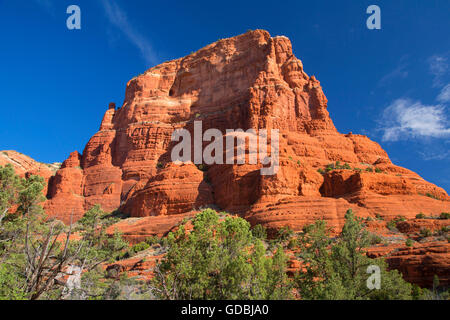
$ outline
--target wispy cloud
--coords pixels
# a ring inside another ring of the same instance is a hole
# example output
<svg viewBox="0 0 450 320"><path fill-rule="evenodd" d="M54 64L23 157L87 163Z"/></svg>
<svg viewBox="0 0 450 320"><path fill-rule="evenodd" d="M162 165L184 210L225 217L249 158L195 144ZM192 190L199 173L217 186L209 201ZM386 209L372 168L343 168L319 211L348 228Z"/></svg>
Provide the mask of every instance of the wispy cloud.
<svg viewBox="0 0 450 320"><path fill-rule="evenodd" d="M416 102L409 99L397 99L384 110L382 125L380 129L383 131L382 141L396 141L411 138L431 137L436 138L444 138L450 136L450 129L446 115L445 107L441 105L424 105L420 102Z"/></svg>
<svg viewBox="0 0 450 320"><path fill-rule="evenodd" d="M157 64L158 60L150 42L140 33L134 29L129 20L124 10L122 10L116 2L111 0L102 0L101 2L104 8L106 16L109 22L120 30L127 38L130 42L138 48L147 65L149 66Z"/></svg>
<svg viewBox="0 0 450 320"><path fill-rule="evenodd" d="M421 154L422 159L427 161L430 160L436 160L441 161L439 160L444 160L450 157L450 151L446 151L430 152L426 151L428 152L419 152L420 156Z"/></svg>
<svg viewBox="0 0 450 320"><path fill-rule="evenodd" d="M397 67L390 72L388 73L379 80L378 85L380 86L384 86L388 84L392 81L396 79L403 79L407 77L409 73L407 69L408 65L407 61L408 57L407 56L403 56L400 60L400 61Z"/></svg>
<svg viewBox="0 0 450 320"><path fill-rule="evenodd" d="M433 86L435 87L439 87L443 85L442 80L443 82L443 77L450 72L448 61L448 57L449 53L444 55L434 55L429 58L428 59L429 71L433 76L434 77L433 82Z"/></svg>
<svg viewBox="0 0 450 320"><path fill-rule="evenodd" d="M438 101L443 103L450 102L450 84L447 84L441 91L437 98Z"/></svg>

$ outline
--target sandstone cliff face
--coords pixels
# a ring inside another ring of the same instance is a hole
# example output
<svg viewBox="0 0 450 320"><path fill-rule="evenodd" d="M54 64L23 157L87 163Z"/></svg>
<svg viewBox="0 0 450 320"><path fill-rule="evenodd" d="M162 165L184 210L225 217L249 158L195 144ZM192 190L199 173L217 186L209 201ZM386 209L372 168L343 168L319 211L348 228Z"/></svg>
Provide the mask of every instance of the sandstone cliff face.
<svg viewBox="0 0 450 320"><path fill-rule="evenodd" d="M262 223L272 230L287 224L296 230L320 218L324 218L334 227L341 227L346 209L352 208L361 216L382 215L388 220L400 214L412 219L419 212L434 214L450 210L449 197L443 189L425 181L415 173L392 164L384 150L376 143L364 136L337 132L327 110L327 100L317 79L306 74L301 61L293 55L291 43L286 37L272 37L264 30L255 30L233 38L220 40L188 56L156 66L128 82L123 106L117 109L111 104L102 121L99 131L90 139L82 154L72 153L51 181L46 209L50 215L57 215L67 222L71 213L78 217L97 202L106 210L118 209L135 217L183 214L207 206L214 205L229 212L241 214L253 223ZM260 176L260 165L210 165L204 173L191 164L178 165L170 163L171 135L175 129L186 128L192 132L194 120L202 121L203 129L216 128L225 133L225 129L280 129L280 169L275 176ZM351 169L338 169L322 174L316 171L338 161Z"/></svg>

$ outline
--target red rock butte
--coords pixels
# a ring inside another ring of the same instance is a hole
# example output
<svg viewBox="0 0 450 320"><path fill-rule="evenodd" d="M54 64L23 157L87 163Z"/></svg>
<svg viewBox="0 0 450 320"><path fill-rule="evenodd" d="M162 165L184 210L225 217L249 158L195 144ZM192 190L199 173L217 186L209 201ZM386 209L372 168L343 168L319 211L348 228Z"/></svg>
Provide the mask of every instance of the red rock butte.
<svg viewBox="0 0 450 320"><path fill-rule="evenodd" d="M293 55L291 41L284 36L272 37L265 30L254 30L238 36L217 41L185 57L160 64L127 82L124 104L119 109L111 102L105 113L98 132L89 140L82 154L73 152L49 182L46 212L67 222L72 213L76 220L93 205L100 204L104 210L110 211L118 209L134 218L147 217L141 224L156 230L161 223L167 231L171 227L164 221L163 216L172 216L166 220L175 223L187 214L205 207L212 206L244 217L253 224L261 223L271 231L285 225L297 230L318 219L324 219L338 230L343 224L345 211L351 208L361 216L381 216L388 220L400 215L411 218L420 212L427 214L437 214L450 211L449 197L444 190L426 181L410 170L394 165L380 145L363 135L338 133L327 111L327 100L317 78L306 75L301 61ZM185 128L192 131L194 120L202 121L203 129L216 128L225 133L225 129L280 129L280 169L275 176L261 176L260 165L212 165L201 171L192 162L180 165L170 162L171 136L174 129ZM338 160L338 169L323 173L317 171Z"/></svg>

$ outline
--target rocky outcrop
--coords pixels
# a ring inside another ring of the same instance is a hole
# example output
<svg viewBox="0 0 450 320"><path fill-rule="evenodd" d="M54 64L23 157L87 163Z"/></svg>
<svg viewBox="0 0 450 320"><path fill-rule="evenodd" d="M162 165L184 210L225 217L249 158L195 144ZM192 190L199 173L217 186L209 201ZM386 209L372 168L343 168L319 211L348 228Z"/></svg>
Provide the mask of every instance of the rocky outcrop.
<svg viewBox="0 0 450 320"><path fill-rule="evenodd" d="M66 222L71 212L77 217L97 202L108 212L116 209L135 217L177 215L211 205L236 214L241 214L254 224L261 223L273 230L285 224L297 230L318 218L323 218L338 229L342 226L345 211L351 207L361 216L381 215L388 220L400 214L412 219L417 213L436 214L450 210L449 197L444 190L424 180L415 173L392 164L387 154L377 143L362 135L338 133L327 111L327 101L319 81L305 72L301 61L294 56L289 38L283 37L271 37L265 30L255 30L232 38L220 40L190 55L155 66L128 82L124 102L120 109L110 103L98 131L90 140L81 155L72 154L50 183L49 199L46 205L47 212L52 215L61 215ZM216 128L225 134L225 129L280 129L280 170L274 176L261 176L261 164L210 165L200 169L191 164L178 165L171 162L170 153L174 145L170 138L175 129L185 128L193 133L194 121L201 121L203 129ZM334 166L326 172L318 173L330 164Z"/></svg>
<svg viewBox="0 0 450 320"><path fill-rule="evenodd" d="M0 151L0 166L4 166L10 163L14 168L16 173L20 176L24 177L28 177L31 175L37 175L41 176L45 179L46 183L44 191L44 194L47 194L47 187L50 179L53 177L60 166L60 163L49 164L38 162L30 157L16 151L10 150Z"/></svg>

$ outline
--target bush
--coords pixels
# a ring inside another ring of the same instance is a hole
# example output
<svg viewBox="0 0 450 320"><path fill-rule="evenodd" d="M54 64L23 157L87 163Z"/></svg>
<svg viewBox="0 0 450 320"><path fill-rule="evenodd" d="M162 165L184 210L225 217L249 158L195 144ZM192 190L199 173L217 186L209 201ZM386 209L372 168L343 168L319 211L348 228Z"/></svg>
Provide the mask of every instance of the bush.
<svg viewBox="0 0 450 320"><path fill-rule="evenodd" d="M373 169L370 167L369 167L364 170L367 172L373 172Z"/></svg>
<svg viewBox="0 0 450 320"><path fill-rule="evenodd" d="M370 234L369 239L371 245L374 245L382 243L382 238L378 235L374 234Z"/></svg>
<svg viewBox="0 0 450 320"><path fill-rule="evenodd" d="M159 162L158 162L156 166L158 166L156 167L160 169L164 168L164 167L163 163Z"/></svg>
<svg viewBox="0 0 450 320"><path fill-rule="evenodd" d="M323 174L321 175L325 174L325 171L321 168L320 167L317 171L321 174Z"/></svg>
<svg viewBox="0 0 450 320"><path fill-rule="evenodd" d="M421 213L420 213L416 215L416 218L419 219L424 219L425 218L425 214Z"/></svg>
<svg viewBox="0 0 450 320"><path fill-rule="evenodd" d="M251 231L253 236L258 239L259 239L263 240L267 238L267 232L265 227L261 225L257 224L259 225L254 226Z"/></svg>
<svg viewBox="0 0 450 320"><path fill-rule="evenodd" d="M432 236L432 233L430 229L426 228L422 228L419 233L420 233L420 235L424 238Z"/></svg>
<svg viewBox="0 0 450 320"><path fill-rule="evenodd" d="M450 213L444 212L442 212L439 217L441 219L450 219Z"/></svg>
<svg viewBox="0 0 450 320"><path fill-rule="evenodd" d="M141 242L132 246L129 250L130 256L132 256L139 252L143 251L149 248L150 246L151 245L146 242Z"/></svg>
<svg viewBox="0 0 450 320"><path fill-rule="evenodd" d="M405 246L412 247L413 245L413 241L412 240L408 238L405 243L407 245Z"/></svg>
<svg viewBox="0 0 450 320"><path fill-rule="evenodd" d="M345 217L345 223L341 233L337 238L331 239L329 229L324 221L318 221L314 224L305 228L307 232L299 236L301 252L299 258L306 271L300 270L295 277L296 288L303 300L313 299L338 300L348 300L371 299L375 300L406 299L411 299L412 286L404 280L398 270L387 271L387 264L381 259L372 259L366 256L366 249L370 244L369 234L365 228L362 220L356 216L349 210ZM367 268L370 264L380 267L381 283L379 290L367 290Z"/></svg>
<svg viewBox="0 0 450 320"><path fill-rule="evenodd" d="M156 236L152 236L150 237L149 237L145 239L145 243L146 243L151 246L155 245L156 244L160 243L160 239Z"/></svg>
<svg viewBox="0 0 450 320"><path fill-rule="evenodd" d="M392 220L387 223L387 228L392 231L397 231L397 222L394 220Z"/></svg>
<svg viewBox="0 0 450 320"><path fill-rule="evenodd" d="M221 218L214 210L208 209L200 213L192 220L193 230L186 234L184 224L175 232L168 235L168 251L161 262L155 267L155 276L151 281L155 297L161 299L208 299L212 300L221 299L233 300L238 299L286 299L291 297L291 289L286 273L287 259L281 246L270 256L266 255L263 243L252 235L249 223L242 218L230 217Z"/></svg>
<svg viewBox="0 0 450 320"><path fill-rule="evenodd" d="M293 239L290 239L287 247L291 250L292 250L298 247L299 244L297 239L295 238L291 238Z"/></svg>
<svg viewBox="0 0 450 320"><path fill-rule="evenodd" d="M383 172L380 168L376 167L375 170L376 173L382 173Z"/></svg>
<svg viewBox="0 0 450 320"><path fill-rule="evenodd" d="M436 200L440 200L438 197L433 194L429 193L426 193L426 196Z"/></svg>
<svg viewBox="0 0 450 320"><path fill-rule="evenodd" d="M278 232L278 239L282 241L284 241L288 240L292 237L294 233L292 229L289 228L289 226L284 226L286 227L282 227Z"/></svg>
<svg viewBox="0 0 450 320"><path fill-rule="evenodd" d="M439 230L438 234L442 236L443 236L447 235L449 231L449 227L448 226L444 226Z"/></svg>

